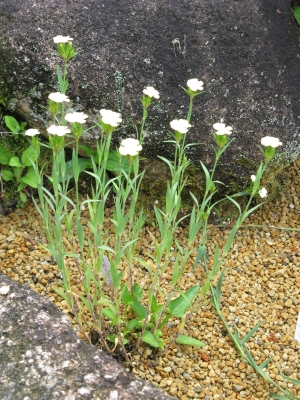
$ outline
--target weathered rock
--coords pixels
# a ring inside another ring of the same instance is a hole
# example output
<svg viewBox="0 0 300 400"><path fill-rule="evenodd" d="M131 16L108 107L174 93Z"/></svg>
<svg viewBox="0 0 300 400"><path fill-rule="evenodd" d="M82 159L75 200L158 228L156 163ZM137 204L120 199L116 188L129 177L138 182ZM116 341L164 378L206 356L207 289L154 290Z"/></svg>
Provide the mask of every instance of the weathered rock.
<svg viewBox="0 0 300 400"><path fill-rule="evenodd" d="M161 399L166 400L171 398L151 383L137 379L129 373L110 356L79 339L72 328L70 321L53 303L33 291L14 282L0 273L0 391L2 400L39 400L62 399L66 400L79 399L119 400L124 399L132 400L137 399Z"/></svg>
<svg viewBox="0 0 300 400"><path fill-rule="evenodd" d="M120 138L135 133L135 124L139 124L141 113L140 96L145 85L153 85L161 92L161 98L152 108L146 129L148 133L144 144L145 154L151 161L159 155L172 156L172 149L169 144L163 144L163 140L170 138L168 132L170 119L186 117L188 98L178 86L185 86L187 80L196 77L204 81L206 92L195 99L193 126L188 136L189 141L203 143L190 151L189 157L198 167L200 159L210 168L214 159L212 147L212 124L224 118L225 123L234 127L234 142L222 159L216 177L231 184L245 183L253 169L251 161L257 162L262 158L257 146L261 137L268 135L282 139L285 154L283 164L298 157L300 105L299 100L300 84L299 80L300 60L296 26L289 0L250 0L241 5L241 1L173 0L116 0L70 0L64 3L58 0L39 2L32 0L0 0L0 56L3 64L0 73L0 100L10 111L19 113L31 126L45 130L50 117L44 111L49 92L56 90L55 65L60 61L55 55L52 38L58 34L69 35L74 38L74 47L83 50L69 65L69 95L74 100L73 107L93 115L102 107L122 111L126 128L119 131ZM94 132L85 138L92 144Z"/></svg>

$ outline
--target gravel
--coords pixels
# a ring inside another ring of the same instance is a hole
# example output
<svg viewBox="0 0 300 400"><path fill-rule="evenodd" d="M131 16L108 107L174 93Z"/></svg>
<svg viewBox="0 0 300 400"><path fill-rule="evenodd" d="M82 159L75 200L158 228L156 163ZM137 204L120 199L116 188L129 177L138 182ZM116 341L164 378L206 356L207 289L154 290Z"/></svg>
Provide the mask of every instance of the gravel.
<svg viewBox="0 0 300 400"><path fill-rule="evenodd" d="M278 229L278 227L295 228L300 229L300 159L285 171L286 183L281 195L273 202L267 203L247 219L237 235L230 255L224 265L226 269L221 301L223 314L230 325L238 328L241 336L245 335L260 319L264 321L261 327L247 345L258 364L270 357L278 364L285 374L292 378L300 379L300 344L294 339L297 317L300 307L300 234L296 231ZM144 347L135 357L132 372L138 377L152 381L171 395L183 400L194 399L270 399L270 388L239 356L229 337L211 305L208 301L197 312L186 328L186 333L206 343L205 348L197 348L175 344L167 354L154 360L152 350ZM36 244L42 237L40 220L32 204L28 204L22 209L18 209L5 216L1 216L0 233L0 272L46 296L72 318L66 303L52 288L60 281L60 274L48 253ZM229 227L231 215L222 215L226 223L224 231L213 225L209 226L208 254L213 255L216 242L222 247L230 231ZM186 289L203 280L203 272L200 268L193 273L192 268L197 254L193 255L181 282L181 287ZM147 230L152 230L155 234L155 228L144 229L137 246L144 254L153 251L153 244ZM268 370L270 377L283 384L276 365L272 362ZM165 326L164 337L171 337L176 330L176 322ZM185 239L184 229L178 229L178 236L184 246ZM300 397L300 389L289 382L288 386ZM147 284L144 270L141 276L136 275L139 280ZM73 282L76 286L77 273L74 268ZM73 321L74 329L78 330L77 323ZM258 229L253 225L265 225ZM171 275L166 272L166 279Z"/></svg>

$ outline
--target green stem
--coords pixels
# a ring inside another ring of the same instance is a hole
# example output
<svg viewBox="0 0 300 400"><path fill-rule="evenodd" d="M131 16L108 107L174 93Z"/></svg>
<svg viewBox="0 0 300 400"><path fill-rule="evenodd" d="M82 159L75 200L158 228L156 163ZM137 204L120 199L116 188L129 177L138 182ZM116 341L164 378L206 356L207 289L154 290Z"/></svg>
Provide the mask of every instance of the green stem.
<svg viewBox="0 0 300 400"><path fill-rule="evenodd" d="M63 82L65 85L66 79L67 70L66 67L67 63L68 62L64 61L63 72ZM63 125L65 125L64 118L64 102L62 102L61 107L61 121ZM64 95L66 91L66 90L65 88L62 92L63 92Z"/></svg>
<svg viewBox="0 0 300 400"><path fill-rule="evenodd" d="M193 101L192 97L190 97L189 109L188 112L187 117L187 121L190 122L191 116L192 115Z"/></svg>
<svg viewBox="0 0 300 400"><path fill-rule="evenodd" d="M140 136L139 140L142 145L143 139L143 134L145 122L148 115L147 109L144 107L143 106L143 111L142 122L140 132Z"/></svg>
<svg viewBox="0 0 300 400"><path fill-rule="evenodd" d="M76 201L76 205L77 209L79 207L80 209L79 202L79 191L78 186L79 176L79 172L78 167L79 169L78 161L79 143L79 142L76 138L75 149L75 161L77 165L76 166L76 170L78 171L78 175L77 173L75 177L74 175L75 181L75 185ZM79 214L78 212L75 214Z"/></svg>

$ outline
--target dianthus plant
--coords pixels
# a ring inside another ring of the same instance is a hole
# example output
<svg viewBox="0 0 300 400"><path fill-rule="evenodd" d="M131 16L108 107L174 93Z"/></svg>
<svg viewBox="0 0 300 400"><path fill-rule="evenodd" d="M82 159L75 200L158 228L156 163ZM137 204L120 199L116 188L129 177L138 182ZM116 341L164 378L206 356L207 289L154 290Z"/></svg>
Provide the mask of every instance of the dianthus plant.
<svg viewBox="0 0 300 400"><path fill-rule="evenodd" d="M190 213L180 218L182 193L187 183L187 169L190 163L186 155L187 149L196 144L187 144L188 133L192 126L191 122L193 102L203 91L203 82L191 78L184 89L189 99L189 107L186 119L174 119L169 123L173 134L169 141L174 147L174 161L159 157L169 166L171 178L166 187L165 204L160 208L154 207L157 229L156 235L149 231L156 252L145 261L135 249L145 223L145 216L142 210L137 211L136 207L143 175L139 170L139 155L142 150L144 127L151 104L160 98L159 92L150 85L144 89L141 102L143 109L142 122L136 138L127 138L121 141L118 151L116 174L111 180L107 175L107 167L113 132L123 123L121 113L105 109L99 110L99 118L92 127L101 131L90 161L91 169L83 172L78 159L80 137L87 131L84 127L88 117L85 113L72 111L70 98L66 94L68 84L66 76L68 63L76 54L70 37L59 36L53 39L58 45L58 53L63 61L62 71L57 67L59 91L49 94L49 111L52 121L47 129L49 136L49 145L53 152L53 167L50 179L52 186L51 190L44 185L43 171L33 162L38 181L39 200L34 201L43 221L46 240L41 244L50 252L61 273L61 287L55 289L66 302L87 340L91 340L88 332L94 331L102 348L109 352L120 350L127 359L129 347L133 351L144 343L165 352L174 342L198 346L204 346L202 342L187 335L186 328L194 313L203 303L207 291L213 288L211 284L213 278L219 273L223 262L229 251L236 232L247 216L260 205L251 208L252 199L261 191L260 181L267 164L274 154L273 141L267 140L261 144L267 148L262 150L265 159L259 167L250 185L250 197L246 208L243 212L235 199L241 193L227 198L239 209L239 216L222 250L217 247L213 262L209 265L206 250L208 217L221 200L213 201L218 187L214 175L218 161L231 142L227 137L232 134L232 128L221 121L212 125L215 144L215 163L210 173L201 161L205 177L205 192L201 202L191 193L194 205ZM195 285L186 290L181 290L180 281L183 273L187 271L188 260L197 252L195 268L199 267L201 261L206 274L204 283ZM88 175L94 179L90 197L83 198L79 191L79 178ZM187 243L184 248L176 238L176 233L183 218L188 221ZM71 176L65 158L65 137L73 145ZM165 337L164 331L166 323L178 326L173 337ZM141 268L145 269L147 285L142 283L139 277ZM109 203L112 214L106 212Z"/></svg>

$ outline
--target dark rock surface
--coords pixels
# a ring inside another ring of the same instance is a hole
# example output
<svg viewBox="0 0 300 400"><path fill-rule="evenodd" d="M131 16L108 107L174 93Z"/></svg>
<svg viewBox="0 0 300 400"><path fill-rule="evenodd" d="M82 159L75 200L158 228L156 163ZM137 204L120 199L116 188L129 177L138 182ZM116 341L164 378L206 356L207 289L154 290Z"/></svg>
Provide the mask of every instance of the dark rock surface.
<svg viewBox="0 0 300 400"><path fill-rule="evenodd" d="M52 303L40 295L0 274L0 400L48 400L52 399L65 400L95 399L102 400L145 400L149 399L166 400L171 398L151 383L137 379L129 373L110 356L79 339L72 328L70 320ZM6 295L4 289L10 287Z"/></svg>
<svg viewBox="0 0 300 400"><path fill-rule="evenodd" d="M234 143L224 156L216 177L229 183L246 182L254 168L240 161L260 161L261 155L257 146L263 136L269 135L281 138L287 161L296 159L299 154L300 105L299 101L300 85L300 51L297 40L297 26L288 0L151 0L54 0L43 2L32 0L0 0L0 55L2 66L0 73L0 100L9 110L19 113L31 126L45 130L49 119L44 110L49 92L56 91L55 66L59 61L55 54L52 38L60 34L73 36L75 48L84 50L69 64L69 95L74 101L73 108L95 114L101 108L109 108L122 113L126 127L118 133L122 138L135 133L134 125L139 123L141 115L140 96L145 85L154 85L162 97L151 109L144 155L152 160L158 155L171 156L173 148L161 142L171 137L167 133L171 119L186 117L188 99L178 85L185 86L187 79L196 78L204 80L206 93L196 98L189 141L203 143L190 152L189 156L198 168L200 159L210 168L214 158L212 147L212 125L223 117L227 125L233 125ZM93 133L86 140L93 143Z"/></svg>

